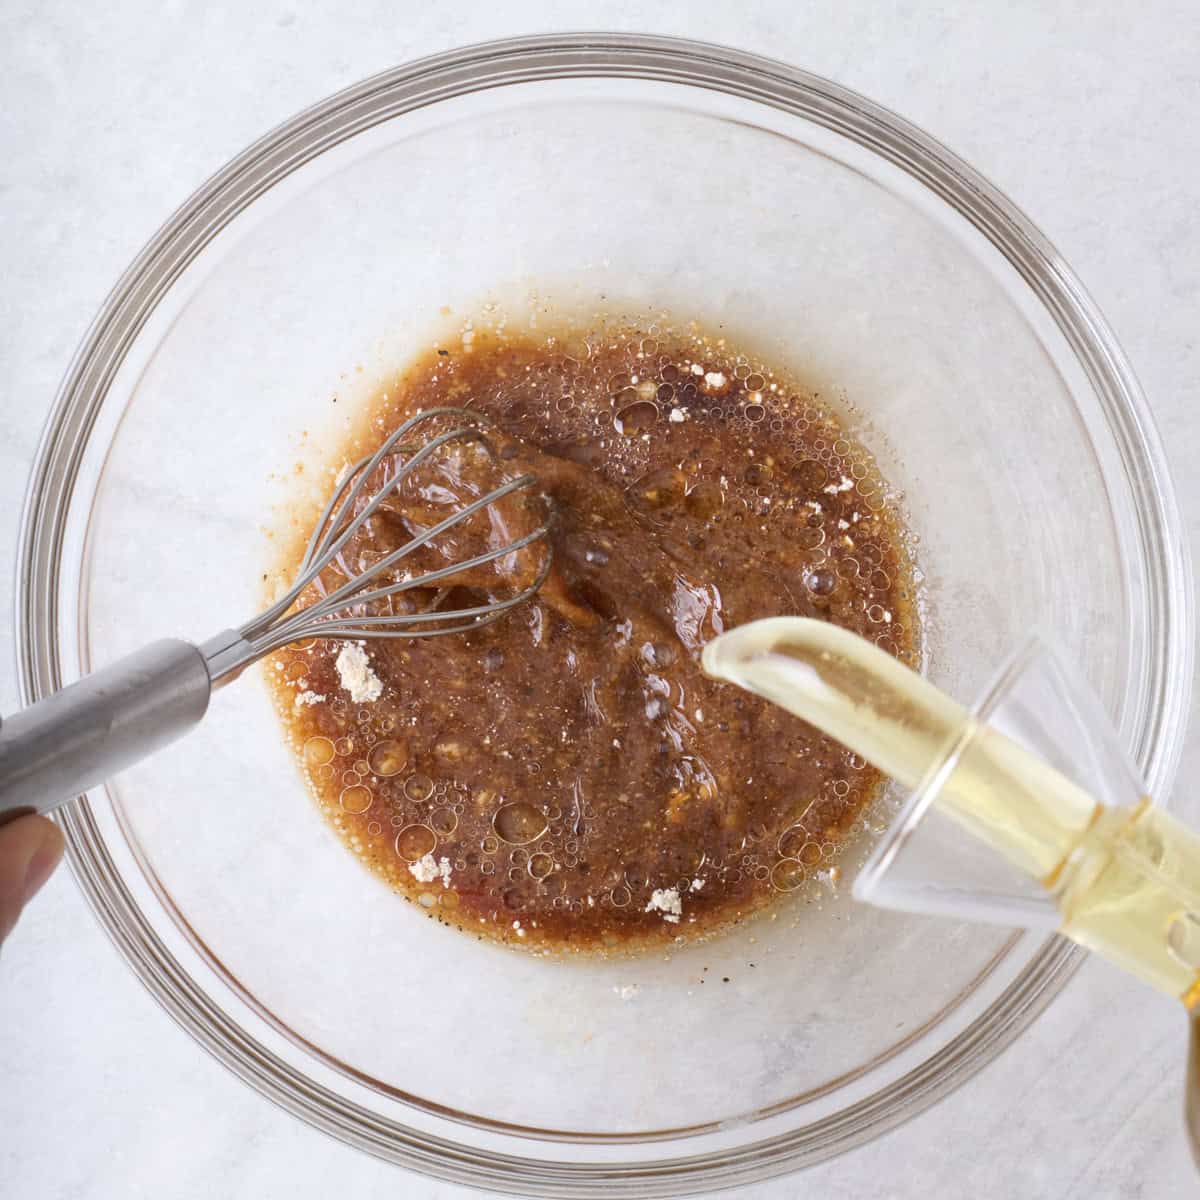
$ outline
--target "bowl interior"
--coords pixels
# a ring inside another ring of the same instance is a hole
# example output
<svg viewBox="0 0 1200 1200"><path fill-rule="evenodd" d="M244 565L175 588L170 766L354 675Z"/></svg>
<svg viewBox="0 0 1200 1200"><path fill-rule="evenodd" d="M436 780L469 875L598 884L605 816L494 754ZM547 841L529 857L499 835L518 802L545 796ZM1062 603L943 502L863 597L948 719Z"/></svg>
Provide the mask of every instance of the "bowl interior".
<svg viewBox="0 0 1200 1200"><path fill-rule="evenodd" d="M58 630L68 671L101 664L155 635L203 638L254 613L280 524L322 487L328 441L376 380L447 326L490 310L524 323L601 310L722 328L833 396L903 498L924 576L927 672L966 701L1032 623L1050 626L1125 726L1146 673L1132 613L1141 585L1127 545L1132 516L1097 400L1055 325L1000 254L951 209L883 159L803 118L715 91L626 79L566 78L449 98L370 128L299 169L243 210L174 282L127 353L104 397L72 505ZM294 1066L371 1110L458 1136L452 1123L552 1141L664 1140L699 1131L735 1142L829 1118L866 1097L887 1095L907 1073L951 1053L958 1033L984 1015L1041 950L1037 937L859 908L842 892L786 908L705 946L627 961L543 962L471 940L402 903L353 862L322 824L285 750L261 680L251 675L218 693L200 731L111 784L96 819L147 919L234 1028L250 1025Z"/></svg>

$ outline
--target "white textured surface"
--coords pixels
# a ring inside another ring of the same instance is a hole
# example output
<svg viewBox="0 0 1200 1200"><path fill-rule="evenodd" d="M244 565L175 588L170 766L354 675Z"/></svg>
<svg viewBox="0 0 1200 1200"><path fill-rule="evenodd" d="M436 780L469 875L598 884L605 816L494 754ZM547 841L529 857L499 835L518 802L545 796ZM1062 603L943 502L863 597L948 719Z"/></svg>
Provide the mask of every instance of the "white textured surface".
<svg viewBox="0 0 1200 1200"><path fill-rule="evenodd" d="M0 613L11 612L11 568L20 498L43 416L72 351L104 294L150 233L200 181L257 135L319 97L402 60L473 40L557 28L608 28L686 34L784 58L863 91L937 135L1006 190L1048 233L1105 310L1149 392L1175 470L1189 532L1200 522L1200 479L1192 474L1200 437L1193 396L1199 375L1200 167L1195 119L1200 107L1200 27L1192 4L1065 3L1012 5L791 3L375 4L314 5L125 1L120 6L7 2L0 6L0 152ZM64 871L25 917L0 966L0 1195L17 1198L260 1197L465 1197L474 1194L404 1175L317 1135L244 1088L171 1024L114 954ZM907 1197L1170 1200L1198 1194L1178 1124L1184 1024L1175 1007L1092 962L1024 1039L953 1097L882 1140L808 1173L753 1190L754 1196ZM15 704L11 619L0 620L0 712ZM1185 789L1200 769L1200 741L1192 739L1180 770Z"/></svg>

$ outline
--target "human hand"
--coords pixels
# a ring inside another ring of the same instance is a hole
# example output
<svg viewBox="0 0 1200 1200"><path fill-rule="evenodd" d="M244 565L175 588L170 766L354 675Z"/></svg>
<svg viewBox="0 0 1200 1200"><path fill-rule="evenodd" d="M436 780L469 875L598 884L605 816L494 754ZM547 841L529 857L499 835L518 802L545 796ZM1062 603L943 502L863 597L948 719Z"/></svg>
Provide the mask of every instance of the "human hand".
<svg viewBox="0 0 1200 1200"><path fill-rule="evenodd" d="M0 826L0 944L11 933L25 905L46 881L61 858L63 851L63 835L57 826L45 817L30 814Z"/></svg>

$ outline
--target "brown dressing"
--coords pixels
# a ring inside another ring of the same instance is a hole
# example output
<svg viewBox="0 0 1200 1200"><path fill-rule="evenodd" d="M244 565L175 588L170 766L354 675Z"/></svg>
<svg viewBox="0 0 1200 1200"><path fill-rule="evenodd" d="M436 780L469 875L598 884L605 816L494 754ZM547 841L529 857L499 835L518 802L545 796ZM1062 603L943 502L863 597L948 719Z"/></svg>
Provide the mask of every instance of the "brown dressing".
<svg viewBox="0 0 1200 1200"><path fill-rule="evenodd" d="M908 662L917 646L912 578L901 527L872 459L818 400L779 375L705 337L609 329L585 339L479 333L420 359L371 409L371 420L334 461L367 453L417 408L467 404L497 422L490 449L455 444L434 458L344 551L340 572L355 572L505 478L532 471L539 483L403 564L409 572L441 566L532 529L553 508L553 572L536 599L477 632L445 638L367 642L363 648L383 691L373 702L352 703L336 668L342 643L321 641L280 651L265 664L273 691L320 808L349 848L390 884L446 922L507 942L552 950L632 947L709 933L834 870L837 853L882 782L875 770L801 721L700 671L699 651L715 633L757 617L790 614L822 617L871 638ZM537 573L543 551L532 548L454 580L443 607L511 594ZM417 604L432 598L405 593L387 603ZM327 587L345 579L330 567Z"/></svg>

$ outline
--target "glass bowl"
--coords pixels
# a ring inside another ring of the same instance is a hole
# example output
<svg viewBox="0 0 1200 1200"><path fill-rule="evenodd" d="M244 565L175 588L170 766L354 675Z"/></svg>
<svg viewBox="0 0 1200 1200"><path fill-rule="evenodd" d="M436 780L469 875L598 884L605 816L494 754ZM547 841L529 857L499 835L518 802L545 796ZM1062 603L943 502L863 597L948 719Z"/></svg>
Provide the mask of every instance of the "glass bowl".
<svg viewBox="0 0 1200 1200"><path fill-rule="evenodd" d="M1156 795L1166 794L1182 737L1194 622L1179 517L1145 401L1112 335L1054 248L993 187L921 132L854 93L787 66L716 47L657 38L586 35L527 39L464 49L375 77L298 116L232 161L171 218L116 286L70 367L37 457L23 527L18 600L22 686L28 700L158 634L204 638L256 611L274 529L306 486L320 490L321 446L365 389L442 329L494 303L532 318L560 308L658 311L724 328L835 395L904 498L925 579L926 670L943 688L968 699L1029 625L1049 627L1084 667ZM202 1045L264 1095L345 1142L432 1176L533 1196L669 1196L758 1180L839 1153L921 1111L1005 1048L1066 982L1078 953L1054 938L860 909L844 894L784 909L707 945L638 960L550 963L464 938L388 895L324 829L286 753L259 678L220 691L200 731L65 811L72 865L97 914L145 985Z"/></svg>

